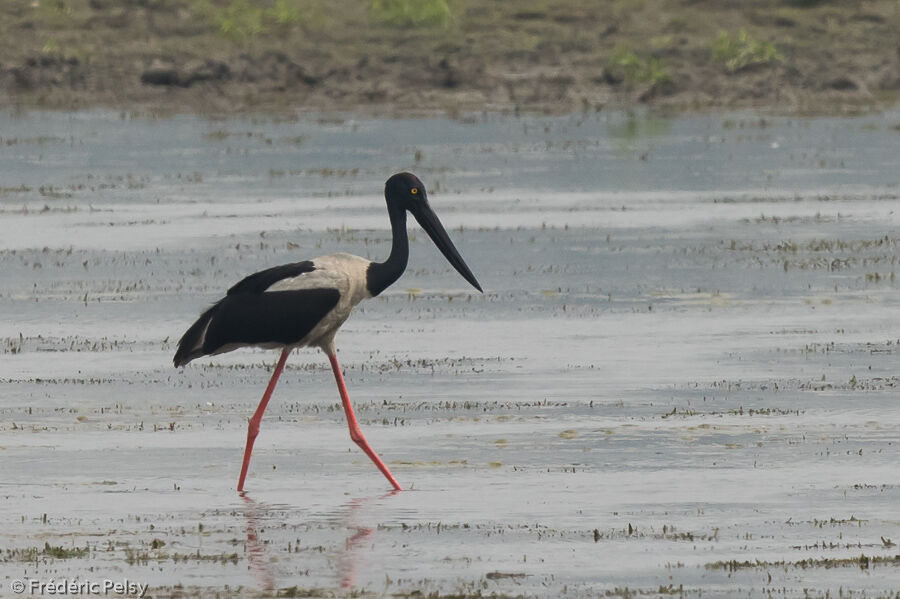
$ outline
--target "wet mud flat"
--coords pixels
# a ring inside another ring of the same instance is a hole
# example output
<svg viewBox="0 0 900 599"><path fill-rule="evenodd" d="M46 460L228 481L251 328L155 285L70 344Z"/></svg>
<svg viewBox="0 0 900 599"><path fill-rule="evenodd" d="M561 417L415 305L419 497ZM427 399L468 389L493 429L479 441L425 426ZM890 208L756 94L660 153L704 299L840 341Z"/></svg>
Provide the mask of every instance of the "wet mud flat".
<svg viewBox="0 0 900 599"><path fill-rule="evenodd" d="M5 596L14 580L129 580L151 585L147 596L895 597L900 585L897 368L900 310L897 288L898 112L853 119L765 119L742 113L665 120L647 115L443 120L130 118L127 114L90 113L3 115L0 154L0 337L1 583ZM474 295L415 228L409 272L382 296L362 305L338 336L339 354L365 434L408 491L390 494L382 477L350 441L325 357L309 350L293 354L263 423L244 497L234 492L247 423L276 359L273 352L243 351L201 361L182 371L170 367L176 339L199 312L239 278L263 267L337 251L383 258L391 245L379 187L388 174L412 169L429 185L432 203L487 292Z"/></svg>

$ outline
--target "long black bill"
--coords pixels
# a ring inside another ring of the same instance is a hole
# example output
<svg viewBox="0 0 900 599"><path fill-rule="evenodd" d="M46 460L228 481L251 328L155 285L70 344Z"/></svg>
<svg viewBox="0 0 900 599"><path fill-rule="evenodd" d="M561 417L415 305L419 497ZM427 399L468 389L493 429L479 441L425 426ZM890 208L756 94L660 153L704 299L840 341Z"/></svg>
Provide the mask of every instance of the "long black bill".
<svg viewBox="0 0 900 599"><path fill-rule="evenodd" d="M427 204L420 206L418 210L413 211L413 216L431 238L435 244L454 268L473 286L481 292L484 292L476 279L456 249L443 226L436 215Z"/></svg>

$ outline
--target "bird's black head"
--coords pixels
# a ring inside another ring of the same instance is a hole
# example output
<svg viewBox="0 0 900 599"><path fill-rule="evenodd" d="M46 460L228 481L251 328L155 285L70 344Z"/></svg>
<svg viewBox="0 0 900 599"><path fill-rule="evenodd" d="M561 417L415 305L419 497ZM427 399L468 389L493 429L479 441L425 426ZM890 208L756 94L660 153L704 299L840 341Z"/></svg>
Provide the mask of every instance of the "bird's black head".
<svg viewBox="0 0 900 599"><path fill-rule="evenodd" d="M403 172L391 176L387 181L385 187L385 196L393 221L395 217L397 208L409 211L420 225L431 238L453 267L473 286L481 292L481 287L472 273L459 254L442 225L428 203L426 190L419 178L409 172Z"/></svg>
<svg viewBox="0 0 900 599"><path fill-rule="evenodd" d="M393 203L414 214L423 206L427 206L427 194L424 185L419 178L412 174L407 172L403 172L391 176L387 181L385 187L385 197L389 203Z"/></svg>

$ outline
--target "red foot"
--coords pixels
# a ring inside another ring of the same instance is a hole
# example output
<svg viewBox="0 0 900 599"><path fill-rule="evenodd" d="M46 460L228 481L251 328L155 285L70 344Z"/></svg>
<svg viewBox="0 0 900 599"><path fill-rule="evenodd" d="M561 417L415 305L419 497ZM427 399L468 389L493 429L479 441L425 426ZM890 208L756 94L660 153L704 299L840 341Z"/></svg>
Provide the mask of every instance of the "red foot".
<svg viewBox="0 0 900 599"><path fill-rule="evenodd" d="M249 421L247 439L245 447L244 457L237 490L243 491L245 480L248 470L253 447L256 438L260 429L260 423L270 398L285 364L287 358L291 350L289 349L284 349L281 354L265 392L256 411L253 416Z"/></svg>
<svg viewBox="0 0 900 599"><path fill-rule="evenodd" d="M335 378L339 391L346 416L351 438L366 454L387 479L396 491L402 490L402 488L391 473L387 467L369 445L359 426L352 407L338 362L335 354L328 354L328 356Z"/></svg>

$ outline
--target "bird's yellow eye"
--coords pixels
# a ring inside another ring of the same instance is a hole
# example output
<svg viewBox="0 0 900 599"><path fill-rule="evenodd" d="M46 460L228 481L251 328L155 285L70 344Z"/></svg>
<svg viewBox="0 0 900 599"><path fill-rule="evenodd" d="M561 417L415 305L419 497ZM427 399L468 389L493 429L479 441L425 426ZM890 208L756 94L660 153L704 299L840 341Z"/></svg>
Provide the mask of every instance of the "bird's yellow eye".
<svg viewBox="0 0 900 599"><path fill-rule="evenodd" d="M419 192L418 188L414 187L412 189L411 187L410 193L414 195L417 195Z"/></svg>

